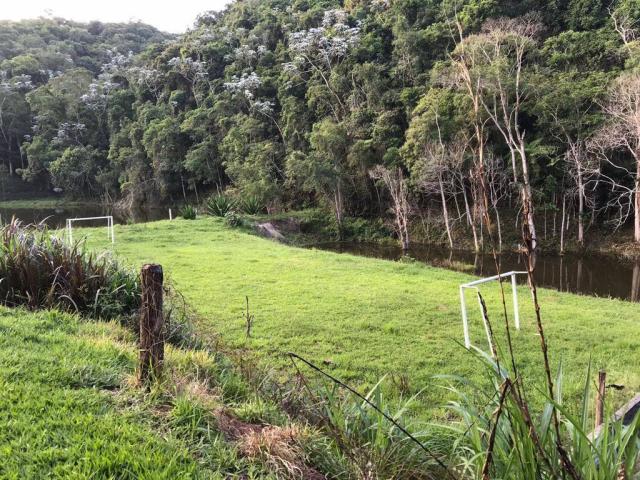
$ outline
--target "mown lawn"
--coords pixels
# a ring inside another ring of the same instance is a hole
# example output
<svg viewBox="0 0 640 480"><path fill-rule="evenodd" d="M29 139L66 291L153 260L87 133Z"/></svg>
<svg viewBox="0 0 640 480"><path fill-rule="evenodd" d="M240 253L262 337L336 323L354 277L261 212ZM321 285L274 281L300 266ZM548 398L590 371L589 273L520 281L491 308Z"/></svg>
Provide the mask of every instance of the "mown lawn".
<svg viewBox="0 0 640 480"><path fill-rule="evenodd" d="M205 354L168 348L167 369L173 373L166 379L168 392L155 391L155 395L146 395L130 381L134 372L136 349L133 335L118 325L111 323L89 323L74 316L53 312L30 313L23 310L0 307L0 479L19 479L69 478L76 479L171 479L276 478L257 465L240 457L233 445L227 444L207 419L213 409L201 407L199 401L183 394L173 397L178 389L172 383L177 371L186 379L190 374L186 371L197 369L201 377L211 361Z"/></svg>
<svg viewBox="0 0 640 480"><path fill-rule="evenodd" d="M424 390L419 410L440 416L447 396L441 387L445 381L435 375L460 374L474 380L484 375L476 360L460 345L462 338L458 291L458 285L473 278L467 275L414 263L400 263L290 247L227 228L219 219L204 218L194 221L179 220L116 227L115 253L137 268L144 262L162 263L167 276L202 317L199 327L202 335L211 337L218 332L226 346L251 350L268 365L285 369L290 366L285 352L295 352L322 366L343 379L364 388L386 374L410 393ZM575 399L584 382L584 374L591 359L594 369L607 369L609 382L626 385L624 391L615 394L617 403L640 389L640 308L637 304L541 290L540 294L543 318L548 336L552 360L555 368L562 363L564 374L564 398ZM519 290L523 330L513 335L521 375L535 384L542 376L539 338L536 333L531 298L525 286ZM503 324L497 284L483 286L495 330L501 333ZM470 295L468 300L475 325L473 335L477 344L485 349L476 300ZM245 296L249 297L252 313L256 315L252 338L246 340L243 317ZM103 231L87 230L89 247L112 248L103 243Z"/></svg>

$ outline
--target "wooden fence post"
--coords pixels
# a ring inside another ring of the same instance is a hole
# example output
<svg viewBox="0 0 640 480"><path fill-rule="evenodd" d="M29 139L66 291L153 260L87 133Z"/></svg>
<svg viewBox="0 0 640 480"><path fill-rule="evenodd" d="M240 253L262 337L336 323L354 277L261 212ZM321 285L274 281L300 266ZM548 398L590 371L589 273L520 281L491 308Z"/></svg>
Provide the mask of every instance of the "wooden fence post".
<svg viewBox="0 0 640 480"><path fill-rule="evenodd" d="M151 379L161 376L164 357L164 348L165 334L163 312L163 271L161 265L147 264L142 266L141 275L142 301L140 324L139 383L147 383Z"/></svg>
<svg viewBox="0 0 640 480"><path fill-rule="evenodd" d="M596 393L595 428L597 429L603 423L604 417L604 405L606 386L606 373L604 370L600 370L598 374L598 389Z"/></svg>

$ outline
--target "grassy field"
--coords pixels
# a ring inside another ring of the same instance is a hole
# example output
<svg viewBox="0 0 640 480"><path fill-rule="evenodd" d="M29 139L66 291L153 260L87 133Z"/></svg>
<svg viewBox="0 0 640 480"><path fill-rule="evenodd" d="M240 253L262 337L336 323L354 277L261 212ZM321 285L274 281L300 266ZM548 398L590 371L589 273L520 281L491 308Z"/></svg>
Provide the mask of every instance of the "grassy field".
<svg viewBox="0 0 640 480"><path fill-rule="evenodd" d="M220 421L215 413L222 410L240 421L263 421L276 424L284 418L270 405L257 401L236 378L205 352L167 347L164 382L148 393L134 386L133 378L136 354L136 345L132 333L113 323L84 322L75 316L53 312L30 313L23 310L0 308L0 479L68 478L169 479L277 478L260 460L240 453L235 442L228 443L221 432Z"/></svg>
<svg viewBox="0 0 640 480"><path fill-rule="evenodd" d="M446 395L441 387L444 381L433 376L445 374L463 375L475 381L483 375L472 356L461 346L462 332L459 308L458 285L472 278L467 275L414 263L399 263L290 247L227 228L219 219L204 218L194 221L179 220L116 227L115 253L137 268L144 262L162 263L168 277L202 317L198 326L202 335L210 338L219 333L226 345L258 356L265 364L285 369L290 365L284 353L293 351L326 368L339 377L364 388L388 373L393 383L406 392L424 391L419 410L428 417L441 416ZM636 367L640 362L640 310L637 304L541 290L540 297L554 368L563 363L565 398L572 400L581 389L588 364L592 360L594 369L606 368L611 382L626 385L613 401L618 403L640 389L640 373ZM539 382L542 373L539 340L535 330L532 302L525 286L520 292L522 329L513 336L521 373L528 381ZM495 329L501 332L500 307L497 284L483 287ZM255 320L252 338L246 340L243 317L245 296L249 297ZM103 233L87 229L88 244L98 249L112 248L103 243ZM474 341L485 348L478 311L472 313ZM477 302L469 296L469 305L474 308Z"/></svg>

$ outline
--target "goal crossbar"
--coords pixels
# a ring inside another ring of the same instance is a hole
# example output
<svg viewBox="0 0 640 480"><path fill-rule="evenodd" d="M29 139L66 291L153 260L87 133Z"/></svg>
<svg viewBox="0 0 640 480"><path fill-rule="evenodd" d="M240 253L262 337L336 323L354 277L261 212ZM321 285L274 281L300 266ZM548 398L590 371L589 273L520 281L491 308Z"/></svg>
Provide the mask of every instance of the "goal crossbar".
<svg viewBox="0 0 640 480"><path fill-rule="evenodd" d="M114 226L113 216L97 216L95 217L85 217L71 218L66 220L66 226L69 242L73 242L73 235L72 230L74 222L84 221L101 220L107 220L107 236L111 239L111 243L115 243Z"/></svg>
<svg viewBox="0 0 640 480"><path fill-rule="evenodd" d="M521 271L511 271L489 277L480 279L460 285L459 289L465 346L467 349L471 347L471 343L469 329L469 323L466 304L465 293L466 289L473 289L478 291L478 285L509 277L511 278L512 291L515 329L520 330L520 323L517 290L516 276L519 274L527 274L527 272ZM489 329L488 322L481 304L480 309L485 330L490 349L492 348L491 334ZM478 296L478 301L480 304L480 299Z"/></svg>

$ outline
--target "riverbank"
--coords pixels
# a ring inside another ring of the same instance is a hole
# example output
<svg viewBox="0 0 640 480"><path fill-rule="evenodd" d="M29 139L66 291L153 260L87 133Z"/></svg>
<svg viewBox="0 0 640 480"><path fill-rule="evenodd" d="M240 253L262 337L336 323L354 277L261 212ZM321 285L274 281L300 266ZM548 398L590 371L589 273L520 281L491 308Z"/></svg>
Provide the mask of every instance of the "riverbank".
<svg viewBox="0 0 640 480"><path fill-rule="evenodd" d="M270 222L284 236L287 243L292 245L305 246L337 241L338 237L335 221L331 213L318 209L284 212L270 215L244 216L246 231L255 231L255 225ZM616 232L604 231L594 227L587 232L585 246L578 245L572 231L566 234L564 253L569 255L584 256L595 253L602 255L608 255L627 260L640 260L640 245L633 241L632 232L628 229L622 229ZM341 240L345 242L373 242L383 245L398 245L390 220L345 217ZM420 215L411 223L410 236L413 245L449 248L446 233L436 217ZM454 250L474 253L473 235L466 225L459 223L453 226ZM512 226L503 225L503 237L502 252L518 253L521 249L521 232ZM539 234L539 250L541 254L560 255L558 234L554 235L549 227L549 233L545 227ZM485 243L485 254L491 251L490 245Z"/></svg>
<svg viewBox="0 0 640 480"><path fill-rule="evenodd" d="M167 275L199 315L197 330L210 342L219 337L226 346L288 375L290 365L285 352L297 352L364 390L387 374L390 392L396 396L422 392L415 413L426 419L442 416L446 396L436 375L461 375L476 381L484 376L467 351L459 345L462 340L458 286L474 277L416 263L393 262L291 247L226 227L222 219L204 218L192 221L178 220L116 227L115 253L134 266L149 261L163 264ZM623 391L611 394L612 405L640 390L640 375L635 367L640 361L636 338L640 338L640 313L635 303L573 295L542 289L540 295L554 368L562 362L566 380L563 394L569 402L577 400L590 359L595 369L606 369L612 382L626 386ZM513 336L521 372L531 383L541 382L539 339L536 334L533 307L526 287L519 288L522 329ZM501 306L496 284L482 289L501 343L504 338L499 327ZM472 336L476 344L486 349L478 311L472 312ZM246 337L243 316L246 295L255 318L251 339ZM87 229L89 246L101 250L108 247L100 230Z"/></svg>

